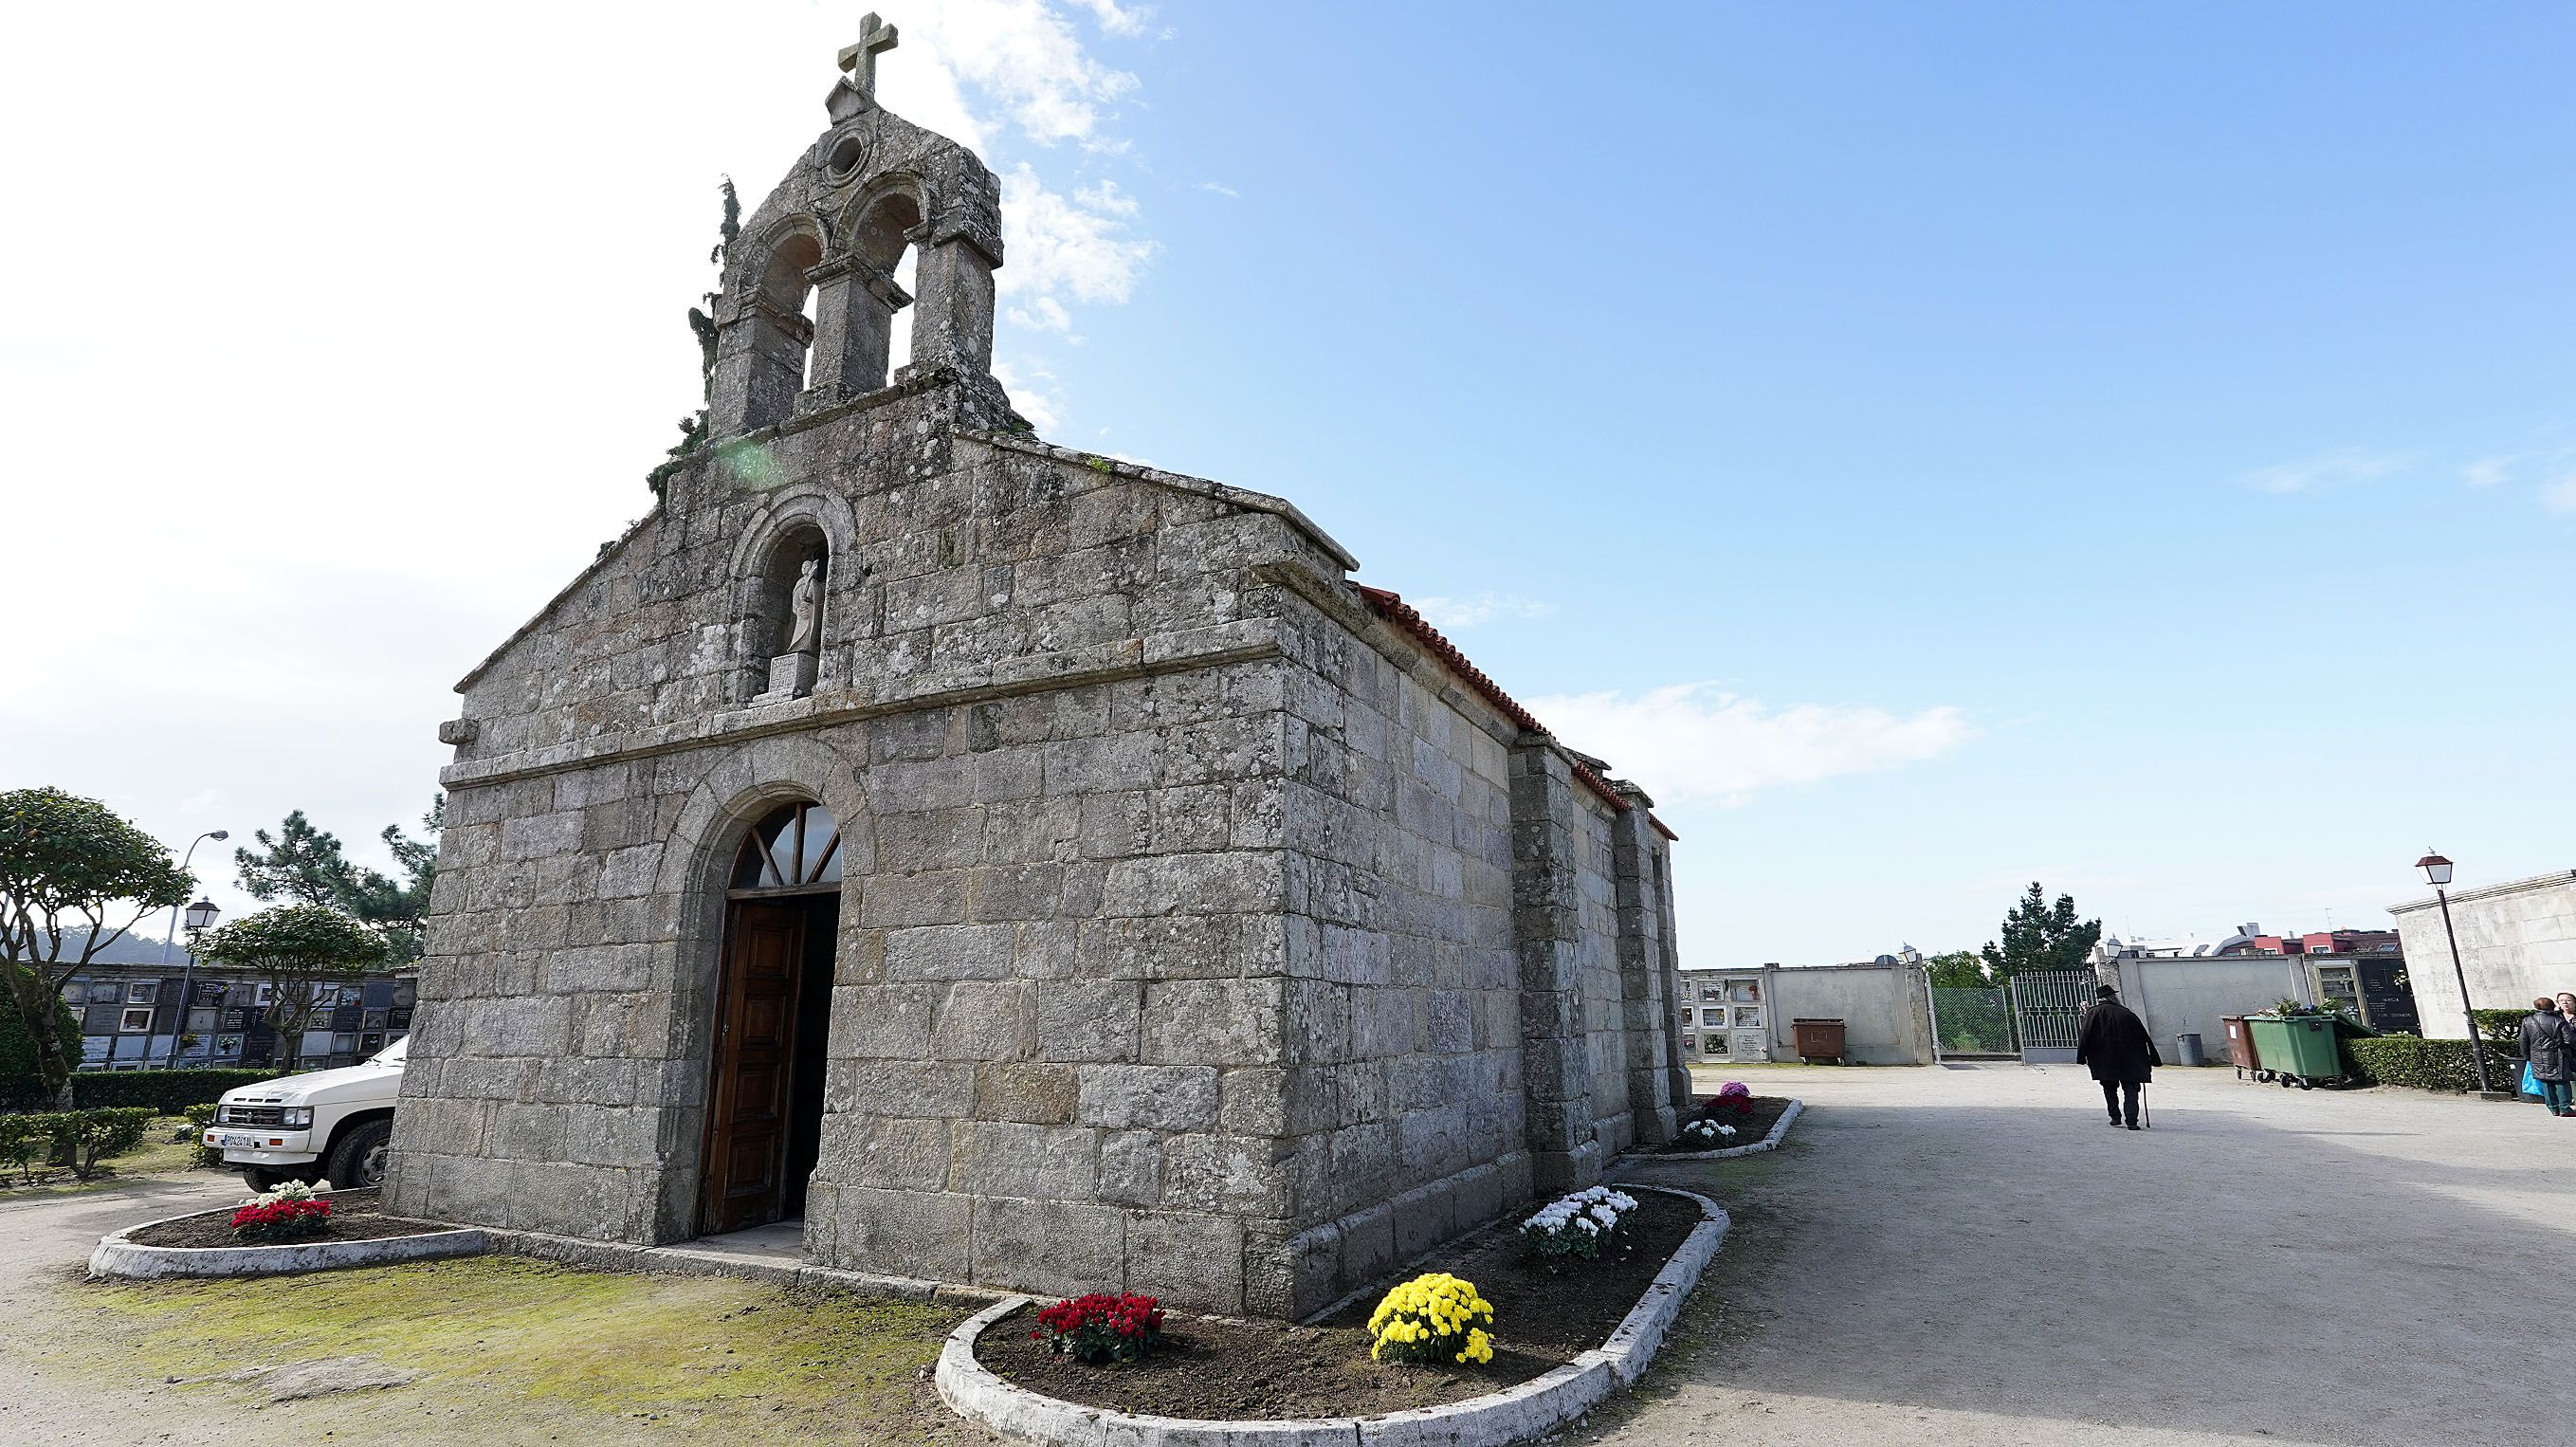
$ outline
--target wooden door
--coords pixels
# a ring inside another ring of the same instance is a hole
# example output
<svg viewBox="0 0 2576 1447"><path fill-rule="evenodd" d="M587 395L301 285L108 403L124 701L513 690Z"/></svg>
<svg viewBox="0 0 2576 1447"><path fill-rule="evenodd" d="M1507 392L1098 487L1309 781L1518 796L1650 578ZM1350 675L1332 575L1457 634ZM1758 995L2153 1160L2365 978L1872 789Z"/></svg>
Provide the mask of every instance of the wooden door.
<svg viewBox="0 0 2576 1447"><path fill-rule="evenodd" d="M712 1069L701 1200L701 1232L715 1234L765 1224L778 1218L788 1123L799 962L803 951L803 911L793 902L741 901L732 905Z"/></svg>

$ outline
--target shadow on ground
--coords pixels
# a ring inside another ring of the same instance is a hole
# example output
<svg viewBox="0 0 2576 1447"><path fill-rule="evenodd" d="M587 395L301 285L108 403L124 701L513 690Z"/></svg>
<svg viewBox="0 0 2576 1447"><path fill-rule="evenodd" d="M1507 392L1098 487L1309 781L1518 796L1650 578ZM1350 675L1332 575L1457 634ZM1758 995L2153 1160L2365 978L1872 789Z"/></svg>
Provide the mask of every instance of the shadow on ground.
<svg viewBox="0 0 2576 1447"><path fill-rule="evenodd" d="M2576 1261L2576 1180L2562 1167L2576 1134L2534 1110L2415 1093L2283 1093L2210 1072L2172 1072L2151 1092L2158 1128L2140 1133L2106 1129L2092 1085L2075 1068L2001 1066L1973 1071L1812 1072L1795 1087L1811 1106L1781 1153L1707 1165L1636 1163L1630 1175L1708 1190L1736 1213L1737 1232L1688 1311L1676 1347L1635 1399L1594 1424L1600 1440L1814 1441L1823 1433L1881 1440L2466 1443L2571 1440L2557 1371L2531 1369L2531 1331L2513 1324L2516 1282L2541 1263Z"/></svg>

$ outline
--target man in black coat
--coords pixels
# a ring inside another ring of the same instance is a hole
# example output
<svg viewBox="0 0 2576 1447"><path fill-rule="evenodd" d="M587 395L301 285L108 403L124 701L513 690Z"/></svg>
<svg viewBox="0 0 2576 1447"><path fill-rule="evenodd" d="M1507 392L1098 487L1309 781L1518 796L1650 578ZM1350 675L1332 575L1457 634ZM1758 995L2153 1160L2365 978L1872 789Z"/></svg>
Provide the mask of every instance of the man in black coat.
<svg viewBox="0 0 2576 1447"><path fill-rule="evenodd" d="M2118 1002L2113 986L2098 986L2096 1001L2085 1010L2080 1025L2076 1063L2089 1065L2093 1078L2101 1085L2111 1126L2139 1130L2140 1088L2151 1079L2151 1068L2162 1063L2147 1029L2138 1016Z"/></svg>

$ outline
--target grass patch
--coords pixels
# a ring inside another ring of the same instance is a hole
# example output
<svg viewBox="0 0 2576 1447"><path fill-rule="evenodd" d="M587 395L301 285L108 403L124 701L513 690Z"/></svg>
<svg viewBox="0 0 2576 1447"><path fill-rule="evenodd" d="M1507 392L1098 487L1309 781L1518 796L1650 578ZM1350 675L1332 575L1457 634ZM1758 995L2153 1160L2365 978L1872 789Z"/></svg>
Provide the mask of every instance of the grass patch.
<svg viewBox="0 0 2576 1447"><path fill-rule="evenodd" d="M445 1434L481 1426L509 1438L539 1426L581 1437L644 1419L660 1438L746 1440L857 1435L872 1441L920 1442L957 1430L926 1379L944 1337L968 1312L954 1307L778 1288L729 1279L592 1272L498 1255L279 1279L65 1285L59 1289L69 1328L41 1349L51 1367L123 1378L195 1378L260 1364L359 1354L429 1374L411 1387L333 1402L330 1412L419 1424L426 1408ZM255 1400L245 1388L209 1383L186 1389L243 1402Z"/></svg>

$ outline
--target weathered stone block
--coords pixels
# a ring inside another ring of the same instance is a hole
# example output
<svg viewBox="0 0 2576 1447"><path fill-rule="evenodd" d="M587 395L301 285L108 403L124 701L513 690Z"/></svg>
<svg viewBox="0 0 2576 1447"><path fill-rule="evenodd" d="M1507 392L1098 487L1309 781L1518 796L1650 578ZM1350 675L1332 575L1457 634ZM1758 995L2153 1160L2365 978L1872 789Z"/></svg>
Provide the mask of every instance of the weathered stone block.
<svg viewBox="0 0 2576 1447"><path fill-rule="evenodd" d="M1077 1066L1034 1063L989 1063L976 1067L973 1113L977 1119L1049 1125L1067 1124L1075 1120L1078 1095L1087 1098L1087 1082L1077 1081ZM1127 1124L1131 1122L1097 1120L1086 1109L1082 1114L1083 1124ZM1123 1067L1086 1067L1082 1069L1117 1069Z"/></svg>
<svg viewBox="0 0 2576 1447"><path fill-rule="evenodd" d="M1008 925L953 925L890 929L885 936L885 976L892 983L929 981L994 980L1007 978L1011 973L1012 931Z"/></svg>
<svg viewBox="0 0 2576 1447"><path fill-rule="evenodd" d="M1162 1200L1162 1138L1150 1131L1134 1130L1130 1131L1104 1131L1099 1138L1099 1196L1104 1202L1132 1206L1154 1206Z"/></svg>
<svg viewBox="0 0 2576 1447"><path fill-rule="evenodd" d="M1143 985L1142 1059L1157 1064L1258 1065L1281 1061L1285 1010L1280 980L1159 980Z"/></svg>
<svg viewBox="0 0 2576 1447"><path fill-rule="evenodd" d="M1021 1054L1020 1044L1026 1025L1023 1016L1023 985L1006 981L984 982L967 981L950 986L936 1007L935 1024L927 1043L927 1052L942 1060L963 1062L1015 1058Z"/></svg>
<svg viewBox="0 0 2576 1447"><path fill-rule="evenodd" d="M843 1187L889 1188L933 1193L946 1187L952 1146L951 1121L848 1114L826 1119L816 1174Z"/></svg>
<svg viewBox="0 0 2576 1447"><path fill-rule="evenodd" d="M949 1176L950 1188L979 1196L1008 1196L1058 1200L1091 1200L1097 1188L1097 1132L1089 1128L983 1121L959 1122L954 1133Z"/></svg>
<svg viewBox="0 0 2576 1447"><path fill-rule="evenodd" d="M835 1061L827 1073L827 1110L885 1117L958 1118L976 1112L976 1066L965 1062L871 1059Z"/></svg>
<svg viewBox="0 0 2576 1447"><path fill-rule="evenodd" d="M1126 1213L1114 1207L1054 1200L1021 1200L986 1196L976 1201L974 1220L974 1280L1073 1295L1094 1290L1115 1290L1124 1277Z"/></svg>
<svg viewBox="0 0 2576 1447"><path fill-rule="evenodd" d="M1243 1310L1244 1225L1233 1217L1144 1211L1127 1217L1125 1290L1156 1296L1184 1308L1232 1314Z"/></svg>
<svg viewBox="0 0 2576 1447"><path fill-rule="evenodd" d="M1079 1118L1084 1124L1118 1128L1143 1128L1168 1132L1209 1130L1217 1123L1220 1078L1214 1067L1102 1064L1081 1067L1079 1086Z"/></svg>
<svg viewBox="0 0 2576 1447"><path fill-rule="evenodd" d="M1059 1062L1133 1062L1139 1057L1145 986L1132 982L1052 981L1026 985L1036 1022L1036 1052L1041 1059Z"/></svg>
<svg viewBox="0 0 2576 1447"><path fill-rule="evenodd" d="M875 986L836 986L833 992L833 1019L830 1048L837 1055L865 1059L913 1059L929 1051L934 1004L945 992L933 985L879 985Z"/></svg>
<svg viewBox="0 0 2576 1447"><path fill-rule="evenodd" d="M1164 1204L1175 1209L1283 1218L1289 1212L1290 1194L1286 1166L1270 1142L1217 1135L1183 1135L1168 1138L1164 1144Z"/></svg>
<svg viewBox="0 0 2576 1447"><path fill-rule="evenodd" d="M887 1190L842 1186L836 1193L838 1211L834 1227L835 1255L830 1264L847 1269L908 1275L931 1280L966 1281L973 1279L970 1266L973 1202L967 1195L914 1190Z"/></svg>

